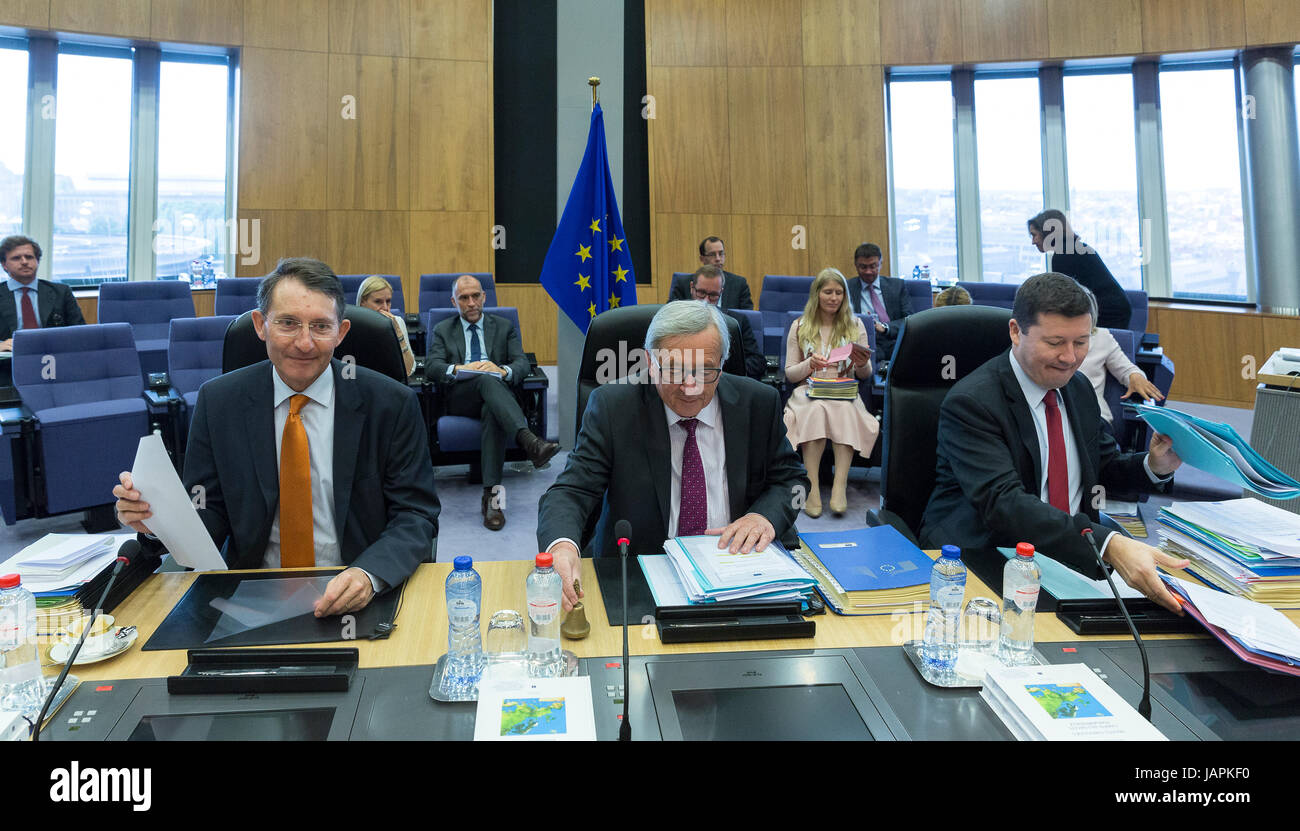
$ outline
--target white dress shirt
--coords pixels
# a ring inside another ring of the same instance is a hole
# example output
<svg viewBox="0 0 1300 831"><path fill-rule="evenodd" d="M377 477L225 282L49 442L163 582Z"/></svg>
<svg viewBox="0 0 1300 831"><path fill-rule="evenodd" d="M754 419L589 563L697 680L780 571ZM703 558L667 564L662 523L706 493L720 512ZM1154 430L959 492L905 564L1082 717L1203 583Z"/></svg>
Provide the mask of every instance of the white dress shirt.
<svg viewBox="0 0 1300 831"><path fill-rule="evenodd" d="M1107 371L1127 387L1132 373L1142 371L1129 360L1116 340L1107 328L1099 327L1093 330L1089 351L1079 369L1093 386L1099 405L1102 417L1108 422L1113 422L1113 415L1105 398L1105 384Z"/></svg>
<svg viewBox="0 0 1300 831"><path fill-rule="evenodd" d="M465 347L465 362L470 363L473 352L469 328L470 324L463 316L459 316L458 321L462 329ZM487 351L484 331L485 327L486 315L482 315L477 323L477 331L473 334L477 336L481 352L481 360L491 360ZM503 380L510 382L512 375L512 368L508 366L500 367L504 372ZM450 364L447 370L447 376L455 375L455 364Z"/></svg>
<svg viewBox="0 0 1300 831"><path fill-rule="evenodd" d="M707 528L723 528L731 522L727 479L725 445L720 407L716 395L697 416L696 440L705 476L707 505ZM668 527L669 538L677 536L680 507L682 462L687 431L677 424L684 419L665 404L664 409L668 424L671 461L671 481L670 494L671 512Z"/></svg>

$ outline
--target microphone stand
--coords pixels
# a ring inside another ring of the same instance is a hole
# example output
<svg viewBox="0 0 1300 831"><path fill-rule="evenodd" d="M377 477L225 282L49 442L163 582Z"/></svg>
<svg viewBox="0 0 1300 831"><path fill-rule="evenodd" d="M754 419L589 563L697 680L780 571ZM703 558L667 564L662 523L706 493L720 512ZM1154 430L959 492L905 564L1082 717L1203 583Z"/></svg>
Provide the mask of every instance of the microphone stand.
<svg viewBox="0 0 1300 831"><path fill-rule="evenodd" d="M1110 572L1105 567L1091 528L1085 528L1081 533L1089 542L1097 563L1102 570L1132 635L1138 647L1141 659L1143 671L1143 694L1137 709L1140 715L1150 723L1152 710L1150 695L1150 676L1148 659L1144 644L1114 583Z"/></svg>
<svg viewBox="0 0 1300 831"><path fill-rule="evenodd" d="M631 728L629 718L629 701L630 689L629 666L629 651L627 613L628 604L627 575L627 555L630 542L626 534L630 532L630 528L619 528L623 532L618 540L621 561L622 581L623 654L622 659L624 683L623 688L623 716L619 730L619 742L627 742L631 740ZM628 526L627 522L622 520L620 526Z"/></svg>

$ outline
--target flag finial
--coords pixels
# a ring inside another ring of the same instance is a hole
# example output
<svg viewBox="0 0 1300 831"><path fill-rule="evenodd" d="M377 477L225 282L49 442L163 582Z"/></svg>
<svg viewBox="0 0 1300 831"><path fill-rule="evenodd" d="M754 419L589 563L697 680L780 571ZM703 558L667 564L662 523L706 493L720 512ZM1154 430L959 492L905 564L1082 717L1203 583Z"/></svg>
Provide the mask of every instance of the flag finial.
<svg viewBox="0 0 1300 831"><path fill-rule="evenodd" d="M593 109L598 102L597 88L601 82L599 77L595 76L588 77L588 83L591 88Z"/></svg>

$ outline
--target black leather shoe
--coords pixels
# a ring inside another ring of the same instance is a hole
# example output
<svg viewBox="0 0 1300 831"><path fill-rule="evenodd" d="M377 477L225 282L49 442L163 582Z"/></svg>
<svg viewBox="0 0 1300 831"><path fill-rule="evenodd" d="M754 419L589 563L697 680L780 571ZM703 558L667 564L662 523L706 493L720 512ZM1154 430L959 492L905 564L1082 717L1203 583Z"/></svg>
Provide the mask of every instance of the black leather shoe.
<svg viewBox="0 0 1300 831"><path fill-rule="evenodd" d="M561 449L558 443L548 441L537 436L526 428L519 431L517 442L523 450L536 469L546 465L553 456Z"/></svg>
<svg viewBox="0 0 1300 831"><path fill-rule="evenodd" d="M482 498L482 505L483 525L488 529L494 531L500 530L505 524L505 517L503 511L494 505L493 494L489 491L484 491Z"/></svg>

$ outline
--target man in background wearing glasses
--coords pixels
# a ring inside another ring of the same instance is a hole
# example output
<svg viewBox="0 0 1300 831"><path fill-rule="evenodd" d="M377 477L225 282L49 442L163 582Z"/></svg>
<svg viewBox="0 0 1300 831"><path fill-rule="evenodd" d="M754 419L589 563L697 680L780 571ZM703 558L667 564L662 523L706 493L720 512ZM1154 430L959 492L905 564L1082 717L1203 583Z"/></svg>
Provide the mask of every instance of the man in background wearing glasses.
<svg viewBox="0 0 1300 831"><path fill-rule="evenodd" d="M579 573L579 544L590 519L604 506L601 535L589 543L593 555L615 555L619 551L612 531L617 520L627 519L632 528L630 555L661 553L666 538L704 534L719 535L719 548L748 552L775 540L796 545L793 521L809 484L802 464L786 438L779 395L773 387L720 371L730 347L726 324L715 306L682 300L666 304L652 319L643 344L651 357L649 373L597 388L589 399L576 442L563 471L539 502L538 549L551 552L563 583L566 610L582 596L572 585Z"/></svg>
<svg viewBox="0 0 1300 831"><path fill-rule="evenodd" d="M330 581L314 612L318 618L361 609L379 593L402 583L420 562L432 560L439 508L425 430L415 395L408 387L371 370L333 359L333 352L349 330L342 286L330 267L314 259L284 259L260 284L252 322L270 360L225 374L202 385L188 438L183 482L198 504L200 517L232 569L349 566ZM149 505L125 471L114 491L120 521L148 535Z"/></svg>

